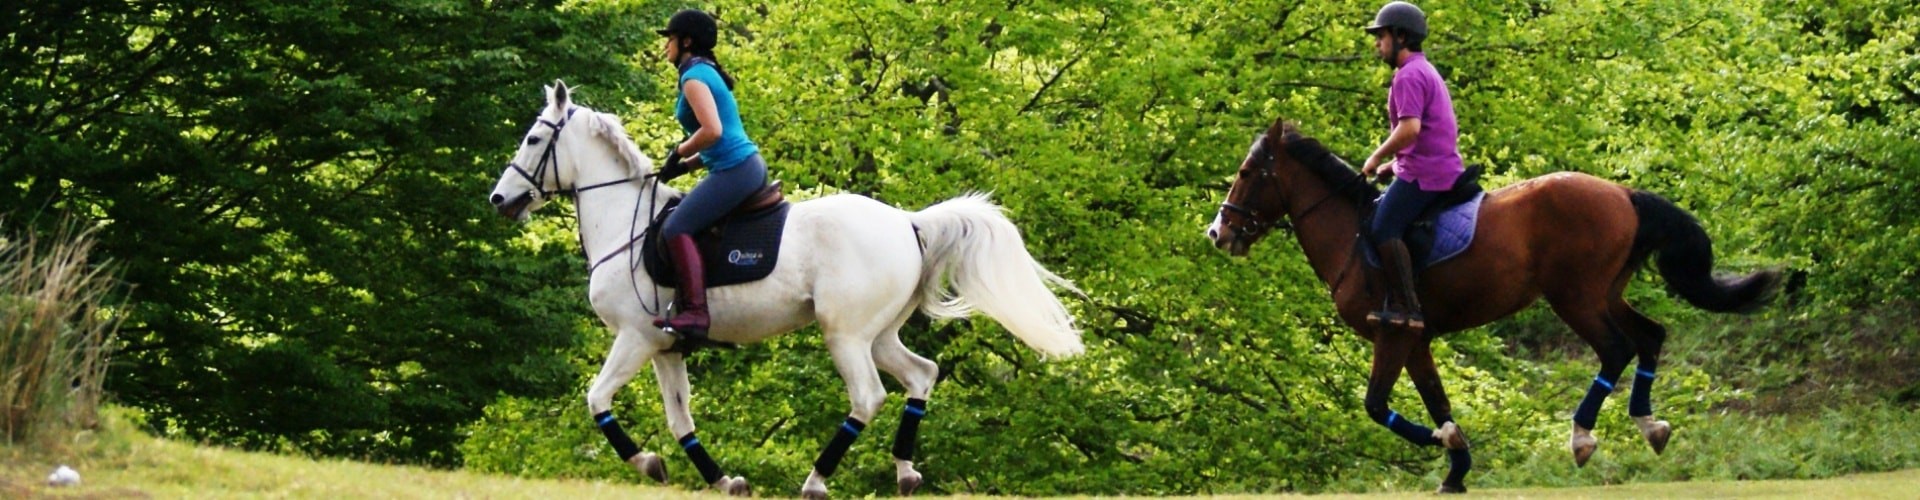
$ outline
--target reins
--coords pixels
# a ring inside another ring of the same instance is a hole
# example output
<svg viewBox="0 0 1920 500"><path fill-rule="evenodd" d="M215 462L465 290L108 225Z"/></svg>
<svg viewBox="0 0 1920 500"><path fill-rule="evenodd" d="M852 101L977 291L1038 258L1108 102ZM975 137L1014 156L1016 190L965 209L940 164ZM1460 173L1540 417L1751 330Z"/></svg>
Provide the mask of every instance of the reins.
<svg viewBox="0 0 1920 500"><path fill-rule="evenodd" d="M557 123L540 118L539 123L549 127L552 131L536 167L531 173L517 164L511 162L507 165L534 186L532 193L543 198L565 197L576 199L576 206L581 195L589 191L623 184L639 180L646 180L652 182L641 193L656 193L651 198L647 214L649 218L659 207L658 185L659 177L653 173L583 186L550 190L540 189L545 185L542 180L550 171L554 186L560 185L557 144L561 132L570 121L578 107L570 107L565 116ZM601 258L595 260L587 252L585 241L585 227L580 222L577 208L574 215L575 224L578 229L576 235L589 277L603 264L622 254L629 255L629 274L640 270L642 259L638 252L631 251L649 232L637 230L641 219L640 204L636 203L629 227L629 240ZM653 307L648 309L647 301L641 300L642 310L650 315L655 316L664 309L660 303L659 283L654 282ZM643 298L636 281L629 279L636 298Z"/></svg>

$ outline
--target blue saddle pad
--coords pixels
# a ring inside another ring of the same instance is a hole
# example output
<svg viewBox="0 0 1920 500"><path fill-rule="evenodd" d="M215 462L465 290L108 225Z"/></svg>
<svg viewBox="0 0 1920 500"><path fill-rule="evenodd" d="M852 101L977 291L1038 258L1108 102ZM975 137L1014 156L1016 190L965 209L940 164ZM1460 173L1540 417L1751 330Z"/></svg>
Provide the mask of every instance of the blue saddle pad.
<svg viewBox="0 0 1920 500"><path fill-rule="evenodd" d="M744 283L760 280L770 275L778 260L785 223L791 205L783 200L778 205L750 213L732 215L722 219L711 228L696 234L695 239L701 251L708 288ZM657 285L678 288L681 279L667 257L665 247L659 243L658 229L680 200L673 199L668 208L662 211L649 229L641 250L645 269Z"/></svg>
<svg viewBox="0 0 1920 500"><path fill-rule="evenodd" d="M1468 200L1440 212L1434 216L1417 221L1409 227L1403 239L1406 243L1415 268L1422 269L1444 262L1465 252L1471 244L1474 236L1479 209L1487 193L1481 191ZM1368 264L1376 268L1381 266L1377 251L1370 245L1362 245Z"/></svg>

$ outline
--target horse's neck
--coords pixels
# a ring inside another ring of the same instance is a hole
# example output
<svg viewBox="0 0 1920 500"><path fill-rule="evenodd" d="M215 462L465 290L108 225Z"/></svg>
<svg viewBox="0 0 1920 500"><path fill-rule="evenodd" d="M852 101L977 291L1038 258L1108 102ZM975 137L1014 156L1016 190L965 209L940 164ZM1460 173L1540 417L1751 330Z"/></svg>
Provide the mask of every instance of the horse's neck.
<svg viewBox="0 0 1920 500"><path fill-rule="evenodd" d="M589 190L575 195L581 243L585 255L591 265L631 244L648 229L655 214L673 194L671 189L650 180L635 179L630 182L617 183ZM618 181L627 176L628 169L619 164L620 160L602 147L594 147L577 158L578 187Z"/></svg>
<svg viewBox="0 0 1920 500"><path fill-rule="evenodd" d="M1333 192L1331 188L1308 172L1297 172L1297 179L1307 181L1288 183L1302 187L1287 195L1291 205L1287 210L1295 228L1294 233L1310 265L1323 283L1327 283L1335 294L1363 278L1356 267L1362 265L1363 257L1357 252L1356 241L1361 230L1359 208L1345 196Z"/></svg>

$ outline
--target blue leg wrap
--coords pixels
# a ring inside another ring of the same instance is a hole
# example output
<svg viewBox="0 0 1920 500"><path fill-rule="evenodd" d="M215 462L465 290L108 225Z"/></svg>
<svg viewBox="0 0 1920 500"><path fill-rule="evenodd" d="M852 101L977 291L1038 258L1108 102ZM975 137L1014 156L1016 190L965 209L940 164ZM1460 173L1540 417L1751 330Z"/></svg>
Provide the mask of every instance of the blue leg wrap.
<svg viewBox="0 0 1920 500"><path fill-rule="evenodd" d="M903 411L902 421L897 429L892 453L896 459L904 461L911 461L916 447L918 428L920 423L925 416L927 401L920 399L909 398Z"/></svg>
<svg viewBox="0 0 1920 500"><path fill-rule="evenodd" d="M712 484L718 481L723 477L722 470L708 454L693 432L679 438L679 442L688 456L700 473L706 484Z"/></svg>
<svg viewBox="0 0 1920 500"><path fill-rule="evenodd" d="M1432 436L1432 429L1412 422L1392 411L1388 411L1384 416L1374 420L1411 443L1422 446L1433 446L1441 443Z"/></svg>
<svg viewBox="0 0 1920 500"><path fill-rule="evenodd" d="M1591 430L1596 425L1597 415L1606 397L1613 391L1615 382L1602 375L1595 378L1586 395L1576 409L1572 421L1583 428Z"/></svg>
<svg viewBox="0 0 1920 500"><path fill-rule="evenodd" d="M623 461L627 460L636 455L640 452L637 446L618 424L617 420L609 410L595 415L593 419L607 440Z"/></svg>
<svg viewBox="0 0 1920 500"><path fill-rule="evenodd" d="M829 477L835 473L838 465L846 452L857 438L860 432L864 430L865 424L850 416L839 427L835 435L814 464L814 469L824 477Z"/></svg>
<svg viewBox="0 0 1920 500"><path fill-rule="evenodd" d="M1630 396L1629 415L1637 417L1653 415L1650 397L1650 389L1655 376L1654 371L1649 367L1642 367L1637 370L1633 387Z"/></svg>

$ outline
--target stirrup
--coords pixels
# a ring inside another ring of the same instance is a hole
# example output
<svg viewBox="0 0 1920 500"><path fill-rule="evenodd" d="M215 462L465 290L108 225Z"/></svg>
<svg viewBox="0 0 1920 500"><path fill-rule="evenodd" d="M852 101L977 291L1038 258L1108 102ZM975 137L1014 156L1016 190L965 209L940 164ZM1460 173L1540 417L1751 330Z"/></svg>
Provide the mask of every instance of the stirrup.
<svg viewBox="0 0 1920 500"><path fill-rule="evenodd" d="M673 327L668 318L656 318L653 323L663 331L674 337L674 341L666 351L689 355L701 348L718 348L733 349L738 347L736 344L716 341L707 336L708 331L698 330L685 331Z"/></svg>
<svg viewBox="0 0 1920 500"><path fill-rule="evenodd" d="M1423 316L1417 313L1408 313L1392 311L1373 311L1368 314L1366 320L1369 325L1375 327L1386 326L1417 331L1424 330L1425 325Z"/></svg>
<svg viewBox="0 0 1920 500"><path fill-rule="evenodd" d="M673 336L675 340L666 351L689 355L698 349L709 348L716 348L733 349L739 347L735 344L713 340L704 332L682 332L668 326L661 329Z"/></svg>

